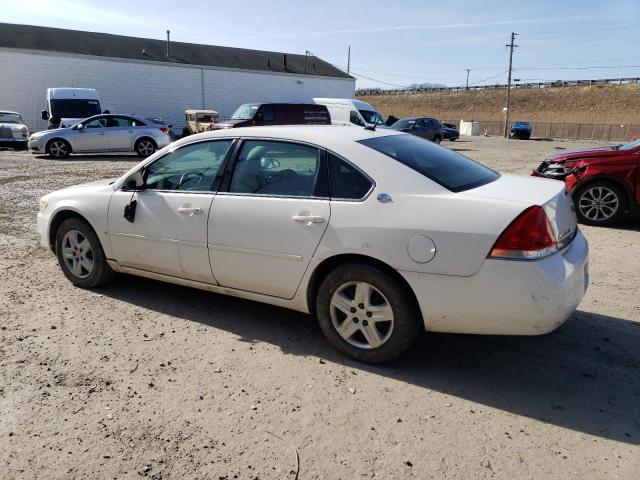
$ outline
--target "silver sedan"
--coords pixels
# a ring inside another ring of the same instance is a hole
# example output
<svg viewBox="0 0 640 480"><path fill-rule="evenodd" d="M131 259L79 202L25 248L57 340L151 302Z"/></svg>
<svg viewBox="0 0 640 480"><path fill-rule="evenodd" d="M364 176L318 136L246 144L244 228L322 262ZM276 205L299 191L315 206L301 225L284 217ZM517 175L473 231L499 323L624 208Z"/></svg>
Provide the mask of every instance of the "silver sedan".
<svg viewBox="0 0 640 480"><path fill-rule="evenodd" d="M55 158L65 158L71 153L128 152L136 152L141 156L146 157L171 143L169 128L165 126L160 126L149 121L132 116L118 115L97 115L86 119L71 127L51 130L34 133L29 140L29 150L33 153L45 153Z"/></svg>

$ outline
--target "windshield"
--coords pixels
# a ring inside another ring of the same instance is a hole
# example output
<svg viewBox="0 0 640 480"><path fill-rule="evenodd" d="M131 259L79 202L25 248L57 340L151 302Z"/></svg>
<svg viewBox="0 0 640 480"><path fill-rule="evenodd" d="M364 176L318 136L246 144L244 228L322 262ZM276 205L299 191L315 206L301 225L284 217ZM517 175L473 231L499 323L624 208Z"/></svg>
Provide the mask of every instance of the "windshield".
<svg viewBox="0 0 640 480"><path fill-rule="evenodd" d="M620 145L619 150L629 150L640 147L640 139L637 140L632 142L621 146Z"/></svg>
<svg viewBox="0 0 640 480"><path fill-rule="evenodd" d="M231 118L233 119L248 120L252 119L260 106L257 104L243 104L235 111Z"/></svg>
<svg viewBox="0 0 640 480"><path fill-rule="evenodd" d="M370 124L383 124L385 123L382 117L379 113L375 111L363 110L359 110L360 113L366 122Z"/></svg>
<svg viewBox="0 0 640 480"><path fill-rule="evenodd" d="M399 120L392 124L393 125L389 128L400 130L401 129L405 129L410 128L415 124L415 120L413 119L401 119L403 120Z"/></svg>
<svg viewBox="0 0 640 480"><path fill-rule="evenodd" d="M357 142L375 150L403 164L453 192L459 192L473 188L492 182L499 178L499 174L488 168L464 156L416 136L407 134L400 134L370 138Z"/></svg>
<svg viewBox="0 0 640 480"><path fill-rule="evenodd" d="M0 112L0 123L11 123L20 124L24 123L23 119L22 118L19 114L13 113L4 112Z"/></svg>
<svg viewBox="0 0 640 480"><path fill-rule="evenodd" d="M78 99L51 99L51 115L60 118L79 118L83 119L101 113L100 106L98 100Z"/></svg>
<svg viewBox="0 0 640 480"><path fill-rule="evenodd" d="M524 122L517 122L512 125L512 128L529 128L530 126L528 123Z"/></svg>

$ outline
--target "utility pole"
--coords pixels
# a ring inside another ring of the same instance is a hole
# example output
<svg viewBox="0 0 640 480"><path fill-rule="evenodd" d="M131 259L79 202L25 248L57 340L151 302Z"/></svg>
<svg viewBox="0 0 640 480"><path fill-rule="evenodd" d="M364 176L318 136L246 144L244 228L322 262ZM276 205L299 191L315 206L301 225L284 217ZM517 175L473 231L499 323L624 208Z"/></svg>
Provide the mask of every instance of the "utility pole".
<svg viewBox="0 0 640 480"><path fill-rule="evenodd" d="M510 102L510 95L512 76L512 71L513 49L518 46L514 44L515 36L519 34L512 32L510 44L506 45L510 50L509 60L508 79L507 90L506 103L504 109L505 116L504 127L504 137L507 138L509 130Z"/></svg>
<svg viewBox="0 0 640 480"><path fill-rule="evenodd" d="M469 79L470 69L466 68L466 85L465 90L468 90L469 84Z"/></svg>
<svg viewBox="0 0 640 480"><path fill-rule="evenodd" d="M351 56L350 51L350 44L348 47L348 53L347 70L347 74L350 74L350 60Z"/></svg>

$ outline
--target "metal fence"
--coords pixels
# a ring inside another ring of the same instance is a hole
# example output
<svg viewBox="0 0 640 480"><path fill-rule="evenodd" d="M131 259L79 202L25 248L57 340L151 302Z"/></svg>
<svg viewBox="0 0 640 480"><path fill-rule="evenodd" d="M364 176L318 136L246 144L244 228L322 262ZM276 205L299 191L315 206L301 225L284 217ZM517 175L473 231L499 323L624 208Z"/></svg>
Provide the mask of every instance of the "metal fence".
<svg viewBox="0 0 640 480"><path fill-rule="evenodd" d="M532 137L541 138L575 139L590 140L619 141L625 142L640 138L640 124L589 124L534 122L529 122L532 128ZM488 121L480 120L480 133L488 135L503 135L504 122L495 120ZM458 121L446 121L445 122L457 125Z"/></svg>
<svg viewBox="0 0 640 480"><path fill-rule="evenodd" d="M466 91L489 90L507 90L507 84L495 84L493 85L445 87L408 88L396 89L360 89L355 92L357 96L376 95L408 95L425 92L453 92ZM566 81L561 80L550 82L518 83L512 84L512 89L533 89L559 87L567 87L617 84L640 83L640 77L624 77L626 78L602 79L576 80Z"/></svg>

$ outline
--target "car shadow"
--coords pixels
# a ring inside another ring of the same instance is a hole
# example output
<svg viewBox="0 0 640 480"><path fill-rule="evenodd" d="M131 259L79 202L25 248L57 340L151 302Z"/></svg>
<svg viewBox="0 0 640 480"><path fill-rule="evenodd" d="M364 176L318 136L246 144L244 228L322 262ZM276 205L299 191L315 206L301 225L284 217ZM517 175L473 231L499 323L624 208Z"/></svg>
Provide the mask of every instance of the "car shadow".
<svg viewBox="0 0 640 480"><path fill-rule="evenodd" d="M532 419L595 436L632 444L640 443L640 323L614 317L579 311L561 328L550 334L537 337L478 336L428 333L424 335L406 355L388 365L372 366L355 362L341 355L327 343L313 317L277 307L135 277L123 275L113 283L101 289L101 293L112 298L189 321L231 332L243 342L267 342L289 355L316 356L340 364L409 383L427 390L433 390Z"/></svg>
<svg viewBox="0 0 640 480"><path fill-rule="evenodd" d="M33 154L34 159L47 160L59 162L93 161L107 161L111 162L134 161L139 162L144 158L134 153L131 154L119 152L120 153L108 154L71 154L67 157L63 158L54 158L44 154Z"/></svg>

